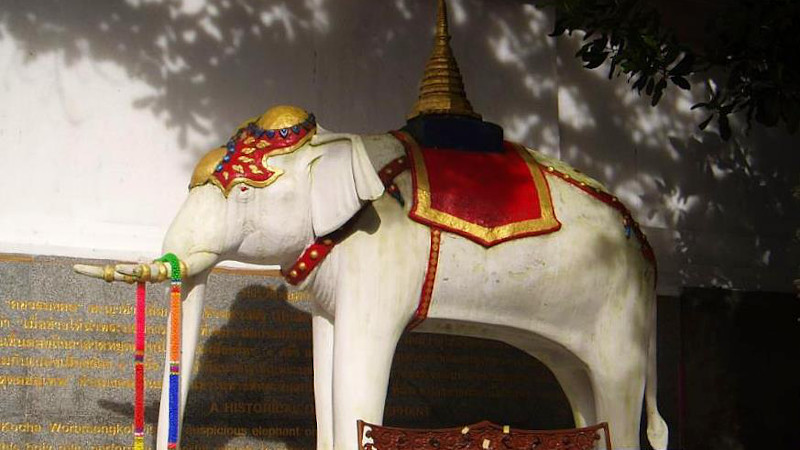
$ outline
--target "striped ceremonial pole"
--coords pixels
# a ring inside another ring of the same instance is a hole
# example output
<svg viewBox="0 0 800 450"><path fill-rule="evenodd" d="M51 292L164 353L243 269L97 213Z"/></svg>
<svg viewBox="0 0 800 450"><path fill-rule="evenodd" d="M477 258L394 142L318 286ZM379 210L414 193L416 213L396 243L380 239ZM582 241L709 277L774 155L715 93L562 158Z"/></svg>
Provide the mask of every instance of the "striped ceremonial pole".
<svg viewBox="0 0 800 450"><path fill-rule="evenodd" d="M178 449L179 427L180 385L181 334L181 281L182 277L179 259L173 253L168 253L157 261L170 263L171 269L170 305L170 352L169 362L170 366L169 385L169 416L168 449Z"/></svg>
<svg viewBox="0 0 800 450"><path fill-rule="evenodd" d="M169 363L170 367L169 384L169 416L168 449L177 449L179 422L181 335L181 291L182 277L180 261L174 254L169 253L155 261L169 263L171 268L170 305L170 342ZM146 316L146 281L138 281L137 286L135 313L135 353L134 357L135 379L134 420L134 450L144 450L144 436L145 432L144 411L145 380L144 375ZM147 274L142 280L150 279Z"/></svg>
<svg viewBox="0 0 800 450"><path fill-rule="evenodd" d="M135 315L135 354L134 358L135 378L134 421L134 450L144 450L144 435L145 431L144 424L144 364L145 344L146 310L146 283L142 281L137 283Z"/></svg>

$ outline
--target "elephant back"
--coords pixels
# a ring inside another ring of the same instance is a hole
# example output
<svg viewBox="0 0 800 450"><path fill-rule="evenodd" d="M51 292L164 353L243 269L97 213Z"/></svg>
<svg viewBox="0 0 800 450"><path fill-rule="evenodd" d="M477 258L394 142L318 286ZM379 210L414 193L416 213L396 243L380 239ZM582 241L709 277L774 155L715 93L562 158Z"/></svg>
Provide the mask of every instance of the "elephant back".
<svg viewBox="0 0 800 450"><path fill-rule="evenodd" d="M506 140L501 152L470 152L441 148L422 148L410 134L401 131L392 133L404 146L406 163L403 168L410 170L412 177L412 205L409 211L410 219L428 226L460 235L487 248L510 240L557 232L561 227L550 192L550 183L557 178L571 185L619 212L624 231L628 237L634 236L640 241L644 257L655 264L653 251L645 236L627 208L599 182L563 162ZM393 192L389 181L386 191ZM397 166L390 171L397 175Z"/></svg>

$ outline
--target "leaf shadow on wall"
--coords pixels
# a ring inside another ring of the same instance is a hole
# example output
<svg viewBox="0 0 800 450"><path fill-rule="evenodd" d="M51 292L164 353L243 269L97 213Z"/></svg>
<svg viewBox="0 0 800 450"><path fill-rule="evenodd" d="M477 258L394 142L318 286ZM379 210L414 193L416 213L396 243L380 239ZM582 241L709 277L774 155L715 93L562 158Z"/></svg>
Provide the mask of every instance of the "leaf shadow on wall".
<svg viewBox="0 0 800 450"><path fill-rule="evenodd" d="M249 1L189 2L170 0L159 2L133 1L76 2L38 1L12 1L5 3L0 19L4 37L15 39L29 61L53 53L61 53L67 67L83 57L98 62L112 62L122 66L132 79L142 81L155 88L155 94L136 99L136 106L163 116L167 126L179 128L184 140L187 132L209 133L217 123L228 126L245 118L239 110L270 90L274 78L290 76L293 49L307 47L304 29L323 29L327 26L323 6L324 0L305 2L267 2Z"/></svg>
<svg viewBox="0 0 800 450"><path fill-rule="evenodd" d="M555 154L608 185L632 210L649 232L662 262L662 280L675 286L712 284L734 288L741 284L790 287L796 249L789 245L800 210L790 194L800 168L800 160L781 150L797 143L772 130L755 130L752 136L736 136L729 145L695 129L701 118L687 110L700 97L672 88L656 109L632 93L626 83L606 80L604 68L585 71L573 57L580 38L555 40L545 36L552 26L549 15L522 1L450 0L452 42L473 106L489 120L502 124L509 138ZM52 54L61 55L67 67L80 59L116 63L132 78L153 87L155 92L135 100L137 107L163 117L167 127L178 129L184 143L189 132L208 136L210 141L224 142L237 124L276 103L295 103L312 110L327 128L373 133L401 126L416 96L417 85L430 49L436 2L401 0L364 4L353 1L338 2L334 8L328 0L286 1L224 0L217 2L172 0L161 2L130 1L72 2L10 0L0 12L0 39L14 39L28 62ZM207 148L187 149L199 158ZM726 264L709 257L717 253Z"/></svg>
<svg viewBox="0 0 800 450"><path fill-rule="evenodd" d="M800 160L791 153L798 140L778 130L755 128L748 134L741 131L726 144L713 132L699 132L697 125L703 117L689 110L701 95L703 80L696 80L691 93L672 86L657 107L651 107L648 98L633 93L623 79L608 81L605 66L593 71L583 69L571 56L578 47L580 36L559 41L559 116L562 159L600 180L631 209L636 219L644 226L659 259L661 285L671 287L713 285L722 287L790 291L798 248L791 239L800 220L796 200L792 199L792 189L799 182Z"/></svg>
<svg viewBox="0 0 800 450"><path fill-rule="evenodd" d="M126 1L85 2L11 1L0 12L0 39L13 39L28 62L50 55L62 56L65 67L84 59L99 63L111 62L121 67L132 80L144 82L154 91L135 100L135 106L163 118L167 127L178 129L183 143L190 133L207 136L222 143L239 123L275 104L292 103L311 109L327 128L361 132L383 131L401 127L417 95L417 86L432 44L435 2L397 0L389 2L338 2L333 8L328 0L287 1L223 0L218 2L169 0L164 2ZM535 135L532 130L546 134L553 149L557 133L554 120L542 120L540 115L554 112L555 91L552 71L537 73L536 68L552 66L545 35L545 16L510 0L488 4L475 0L452 0L451 7L453 46L462 66L468 92L478 110L491 120L500 121L517 112L524 117L529 130L512 133L519 141ZM520 42L509 42L510 30L517 27L539 30ZM497 49L512 47L524 53L504 61L494 57ZM191 148L191 152L201 156L207 148ZM525 86L536 81L535 95ZM520 79L520 70L533 75Z"/></svg>

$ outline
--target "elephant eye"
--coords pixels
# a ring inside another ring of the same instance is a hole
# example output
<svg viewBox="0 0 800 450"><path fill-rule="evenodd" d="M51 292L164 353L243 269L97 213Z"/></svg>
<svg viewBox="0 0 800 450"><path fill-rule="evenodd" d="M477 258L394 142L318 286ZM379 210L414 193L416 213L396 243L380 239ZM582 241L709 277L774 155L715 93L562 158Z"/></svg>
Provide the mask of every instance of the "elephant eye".
<svg viewBox="0 0 800 450"><path fill-rule="evenodd" d="M235 196L237 202L243 203L248 202L253 198L253 193L251 187L252 186L242 185L238 187L239 193Z"/></svg>

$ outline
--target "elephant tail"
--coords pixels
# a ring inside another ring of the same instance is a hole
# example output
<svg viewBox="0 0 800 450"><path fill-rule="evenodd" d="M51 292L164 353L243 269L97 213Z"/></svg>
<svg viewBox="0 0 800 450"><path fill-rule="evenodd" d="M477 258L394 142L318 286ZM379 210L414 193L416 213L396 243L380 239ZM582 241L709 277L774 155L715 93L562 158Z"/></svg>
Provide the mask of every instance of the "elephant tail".
<svg viewBox="0 0 800 450"><path fill-rule="evenodd" d="M652 304L651 323L648 347L648 355L645 392L645 403L647 419L647 434L648 440L653 449L658 450L666 450L668 442L668 428L666 423L658 411L657 402L657 349L656 302L655 293L653 293Z"/></svg>

